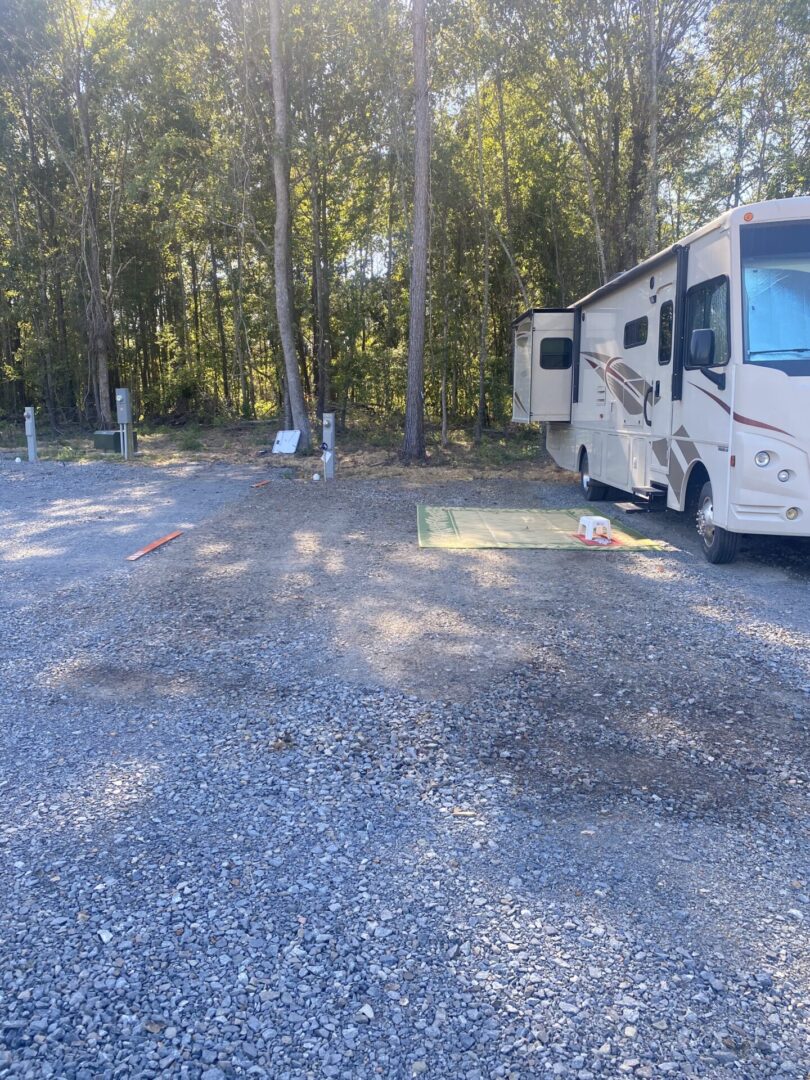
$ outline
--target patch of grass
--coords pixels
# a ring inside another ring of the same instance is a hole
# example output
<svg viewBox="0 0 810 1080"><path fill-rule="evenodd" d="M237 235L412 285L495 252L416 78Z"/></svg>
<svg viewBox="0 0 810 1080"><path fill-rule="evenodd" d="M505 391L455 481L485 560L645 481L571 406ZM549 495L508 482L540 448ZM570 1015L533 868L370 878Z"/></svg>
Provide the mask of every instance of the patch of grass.
<svg viewBox="0 0 810 1080"><path fill-rule="evenodd" d="M480 442L476 447L474 443L472 449L479 461L485 465L500 467L536 460L540 449L536 431L522 431L518 433L484 433Z"/></svg>
<svg viewBox="0 0 810 1080"><path fill-rule="evenodd" d="M190 428L181 432L177 439L178 448L184 451L200 451L204 449L204 445L199 434L199 429L195 428Z"/></svg>
<svg viewBox="0 0 810 1080"><path fill-rule="evenodd" d="M20 446L24 446L26 442L22 427L11 424L0 424L0 448L16 448Z"/></svg>
<svg viewBox="0 0 810 1080"><path fill-rule="evenodd" d="M176 429L167 424L148 421L144 421L136 425L139 437L144 435L167 436L172 435Z"/></svg>
<svg viewBox="0 0 810 1080"><path fill-rule="evenodd" d="M217 460L240 461L275 468L282 465L292 476L310 479L313 471L320 471L321 424L312 417L312 452L299 452L292 461L256 454L259 447L269 450L281 422L233 420L204 425L193 421L183 428L163 423L143 423L138 425L139 448L136 464L158 467L187 461L191 455ZM475 444L473 426L456 423L449 429L447 448L441 448L440 428L433 417L426 423L427 467L438 477L444 472L456 479L503 475L550 480L563 476L551 462L543 447L543 433L535 426L504 424L485 430L479 444ZM347 428L336 433L339 476L400 476L416 483L420 472L399 460L404 417L396 412L385 418L366 409L349 409ZM41 458L62 461L121 461L118 455L94 451L87 431L77 425L63 428L58 435L43 432L39 444ZM21 426L7 421L0 425L0 447L7 446L25 457Z"/></svg>
<svg viewBox="0 0 810 1080"><path fill-rule="evenodd" d="M53 460L70 462L79 460L84 456L81 450L73 444L59 444L53 448L51 456Z"/></svg>
<svg viewBox="0 0 810 1080"><path fill-rule="evenodd" d="M363 441L367 446L391 450L398 449L402 441L402 436L401 432L391 428L378 427L367 432Z"/></svg>

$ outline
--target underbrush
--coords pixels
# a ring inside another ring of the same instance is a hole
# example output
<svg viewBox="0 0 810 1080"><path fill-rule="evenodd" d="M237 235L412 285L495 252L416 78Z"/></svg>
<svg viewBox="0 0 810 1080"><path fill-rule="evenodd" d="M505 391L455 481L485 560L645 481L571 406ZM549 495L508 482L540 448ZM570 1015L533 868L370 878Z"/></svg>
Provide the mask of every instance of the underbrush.
<svg viewBox="0 0 810 1080"><path fill-rule="evenodd" d="M135 462L158 466L199 458L259 462L269 454L275 437L283 422L277 417L257 420L221 419L207 426L193 421L182 425L160 422L137 423L138 449ZM432 421L425 426L426 458L425 467L467 471L508 472L529 467L538 475L548 467L548 458L542 446L542 430L535 426L507 424L498 428L485 429L476 441L473 424L451 424L443 447L440 426ZM351 407L343 425L339 414L336 436L339 467L362 472L367 467L405 468L400 459L404 417L398 413L384 419L367 409ZM53 434L41 430L37 436L40 458L63 461L100 460L119 461L118 455L93 450L91 434L78 426ZM25 448L25 439L21 424L0 423L0 449ZM288 463L293 470L297 463L306 470L307 457L318 457L322 438L321 422L313 418L311 455L299 453Z"/></svg>

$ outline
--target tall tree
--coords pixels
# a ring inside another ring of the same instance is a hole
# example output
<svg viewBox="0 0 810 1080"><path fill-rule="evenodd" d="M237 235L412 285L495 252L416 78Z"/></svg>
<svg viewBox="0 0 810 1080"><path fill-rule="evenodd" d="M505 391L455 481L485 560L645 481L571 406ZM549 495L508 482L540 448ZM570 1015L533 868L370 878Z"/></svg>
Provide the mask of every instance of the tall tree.
<svg viewBox="0 0 810 1080"><path fill-rule="evenodd" d="M474 96L476 139L476 159L478 178L478 191L482 238L482 291L479 344L478 387L478 403L475 428L475 437L477 442L481 441L486 416L486 375L488 348L490 295L489 209L484 170L483 131L479 80L476 72L474 79Z"/></svg>
<svg viewBox="0 0 810 1080"><path fill-rule="evenodd" d="M405 460L415 462L423 459L425 455L424 412L424 360L429 234L430 184L430 109L428 84L427 31L426 0L413 0L414 113L415 117L414 158L414 199L409 321L406 408L402 454Z"/></svg>
<svg viewBox="0 0 810 1080"><path fill-rule="evenodd" d="M273 167L276 207L274 237L274 256L276 309L285 365L285 378L294 427L301 432L299 447L307 451L312 446L309 420L304 399L296 350L291 289L292 269L291 265L290 180L287 91L282 38L281 0L269 0L269 28L275 127L275 136L273 146Z"/></svg>
<svg viewBox="0 0 810 1080"><path fill-rule="evenodd" d="M116 227L123 189L123 172L126 166L128 135L122 132L120 145L109 147L111 158L107 172L108 197L104 209L100 207L102 181L97 132L90 96L98 78L94 53L90 46L91 23L89 14L73 0L61 0L60 13L63 26L62 75L65 97L72 111L78 134L78 150L72 155L54 125L52 131L74 180L81 202L80 230L82 262L85 272L87 291L86 311L89 365L97 414L102 427L112 427L110 371L114 347L112 304L117 268ZM106 237L102 232L102 212L107 226Z"/></svg>

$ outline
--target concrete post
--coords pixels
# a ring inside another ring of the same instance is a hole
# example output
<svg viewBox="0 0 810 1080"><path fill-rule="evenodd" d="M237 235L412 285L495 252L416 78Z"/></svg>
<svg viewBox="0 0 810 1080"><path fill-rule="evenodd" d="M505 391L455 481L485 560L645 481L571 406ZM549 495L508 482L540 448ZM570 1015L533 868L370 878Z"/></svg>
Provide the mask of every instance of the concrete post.
<svg viewBox="0 0 810 1080"><path fill-rule="evenodd" d="M33 405L25 408L24 413L25 431L28 447L28 458L29 462L36 462L38 459L36 435L36 430L35 411Z"/></svg>
<svg viewBox="0 0 810 1080"><path fill-rule="evenodd" d="M323 413L323 425L322 460L324 464L324 480L330 480L335 478L335 413Z"/></svg>

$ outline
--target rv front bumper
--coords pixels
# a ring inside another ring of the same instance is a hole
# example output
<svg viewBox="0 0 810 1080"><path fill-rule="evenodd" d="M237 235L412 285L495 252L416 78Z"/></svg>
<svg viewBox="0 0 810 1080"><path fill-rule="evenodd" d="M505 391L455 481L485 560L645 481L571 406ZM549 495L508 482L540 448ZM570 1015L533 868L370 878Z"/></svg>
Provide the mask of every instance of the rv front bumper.
<svg viewBox="0 0 810 1080"><path fill-rule="evenodd" d="M801 536L810 535L810 462L806 451L793 443L763 434L739 433L734 445L734 466L731 470L732 483L728 527L734 531L754 533Z"/></svg>
<svg viewBox="0 0 810 1080"><path fill-rule="evenodd" d="M810 513L807 506L794 505L777 507L761 505L757 506L732 504L727 526L731 531L752 534L803 536L810 536Z"/></svg>

